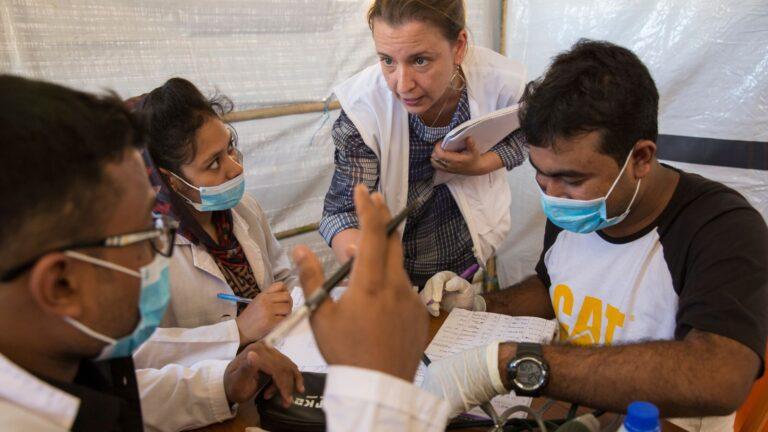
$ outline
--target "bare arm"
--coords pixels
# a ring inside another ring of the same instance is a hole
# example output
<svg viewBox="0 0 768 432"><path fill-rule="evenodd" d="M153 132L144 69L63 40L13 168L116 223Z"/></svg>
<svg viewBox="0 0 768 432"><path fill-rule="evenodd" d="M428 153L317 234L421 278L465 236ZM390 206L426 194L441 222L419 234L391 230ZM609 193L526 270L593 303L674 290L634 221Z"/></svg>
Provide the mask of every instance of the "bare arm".
<svg viewBox="0 0 768 432"><path fill-rule="evenodd" d="M760 365L759 358L751 349L729 338L692 329L684 340L651 342L620 346L598 347L564 346L544 346L543 354L550 367L550 381L545 393L548 397L615 412L624 412L631 401L646 400L656 404L664 417L725 415L735 412L747 397ZM505 386L510 389L506 374L506 365L515 354L516 344L507 342L499 347L499 367Z"/></svg>
<svg viewBox="0 0 768 432"><path fill-rule="evenodd" d="M343 264L347 262L352 257L351 248L355 248L358 246L361 233L360 229L356 228L350 228L340 232L333 237L331 247L338 261Z"/></svg>
<svg viewBox="0 0 768 432"><path fill-rule="evenodd" d="M541 280L534 275L506 289L498 291L487 293L483 295L486 302L486 311L491 312L516 316L534 316L549 319L555 318L554 311L548 291Z"/></svg>

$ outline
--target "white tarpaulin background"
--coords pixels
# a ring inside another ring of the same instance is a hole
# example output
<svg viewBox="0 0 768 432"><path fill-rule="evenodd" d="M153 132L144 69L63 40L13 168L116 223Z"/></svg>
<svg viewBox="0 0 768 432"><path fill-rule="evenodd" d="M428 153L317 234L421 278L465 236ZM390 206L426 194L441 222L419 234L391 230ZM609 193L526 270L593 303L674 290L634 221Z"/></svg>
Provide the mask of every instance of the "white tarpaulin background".
<svg viewBox="0 0 768 432"><path fill-rule="evenodd" d="M755 142L765 144L755 157L761 157L763 169L751 169L673 162L675 166L722 182L740 191L768 220L768 173L765 169L768 142L768 0L508 0L506 21L506 54L526 65L532 78L541 75L556 54L567 49L580 38L607 40L633 50L648 67L656 82L660 95L660 134L690 137ZM539 208L539 196L530 164L510 175L515 201L511 211L517 222L499 259L500 280L511 282L531 273L540 252L545 219ZM689 154L694 160L701 155Z"/></svg>
<svg viewBox="0 0 768 432"><path fill-rule="evenodd" d="M113 89L124 97L145 93L175 75L187 78L208 94L217 90L233 99L237 110L319 100L328 97L333 86L377 60L365 16L369 0L133 0L0 0L0 72L39 78L90 91ZM326 117L319 113L235 123L245 157L247 189L264 207L275 232L318 222L333 169L333 147L328 132L339 111L333 111ZM468 24L471 40L478 45L498 49L500 29L500 4L498 0L473 0L468 3ZM326 266L332 263L330 251L316 233L284 241L288 247L302 241L320 253Z"/></svg>
<svg viewBox="0 0 768 432"><path fill-rule="evenodd" d="M187 77L208 94L217 90L231 97L239 109L323 100L334 85L376 60L365 16L368 0L168 0L164 1L84 0L0 0L0 72L45 79L90 91L113 89L125 97L144 93L173 76ZM526 63L531 79L542 73L552 57L582 37L608 40L633 49L650 68L661 93L660 124L661 134L758 142L768 142L768 3L764 0L508 0L506 20L506 55ZM236 124L246 161L247 188L265 208L275 232L318 222L333 166L329 129L337 112L306 114ZM532 168L527 164L511 172L513 231L499 254L500 281L503 286L531 273L540 252L544 218L540 211ZM735 187L768 217L768 170L674 163ZM500 28L500 0L468 0L469 26L474 43L498 49ZM330 266L332 257L317 233L286 240L285 244L309 243Z"/></svg>

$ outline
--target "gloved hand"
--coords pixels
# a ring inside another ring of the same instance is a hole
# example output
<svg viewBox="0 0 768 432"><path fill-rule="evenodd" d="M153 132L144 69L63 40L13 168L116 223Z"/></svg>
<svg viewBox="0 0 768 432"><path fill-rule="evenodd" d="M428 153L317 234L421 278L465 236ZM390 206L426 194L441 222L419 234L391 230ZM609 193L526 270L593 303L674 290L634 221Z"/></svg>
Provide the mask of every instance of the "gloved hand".
<svg viewBox="0 0 768 432"><path fill-rule="evenodd" d="M480 292L480 287L482 279L482 271L476 272L472 284L454 273L449 271L444 271L435 274L428 280L420 295L430 314L435 317L439 316L439 311L442 310L449 312L456 307L476 311L486 311L486 304L484 299L475 293Z"/></svg>
<svg viewBox="0 0 768 432"><path fill-rule="evenodd" d="M486 346L477 348L431 363L427 371L422 387L426 390L442 398L449 403L451 410L448 418L454 417L486 402L498 395L509 393L504 387L498 369L498 354L499 342L494 342Z"/></svg>

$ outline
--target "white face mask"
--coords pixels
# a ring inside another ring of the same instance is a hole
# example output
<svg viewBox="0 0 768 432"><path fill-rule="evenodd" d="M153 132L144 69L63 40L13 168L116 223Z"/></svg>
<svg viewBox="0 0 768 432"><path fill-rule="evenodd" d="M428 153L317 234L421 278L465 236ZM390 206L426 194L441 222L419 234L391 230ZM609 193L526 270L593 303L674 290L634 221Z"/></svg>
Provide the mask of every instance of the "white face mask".
<svg viewBox="0 0 768 432"><path fill-rule="evenodd" d="M113 338L96 331L81 323L69 317L62 318L67 322L85 334L107 344L96 359L103 360L130 356L144 342L148 339L159 325L164 315L170 299L168 261L169 259L157 253L152 262L145 266L141 267L138 272L114 263L96 258L73 251L65 251L66 256L140 278L141 282L141 291L139 303L141 318L137 326L132 333L118 339Z"/></svg>

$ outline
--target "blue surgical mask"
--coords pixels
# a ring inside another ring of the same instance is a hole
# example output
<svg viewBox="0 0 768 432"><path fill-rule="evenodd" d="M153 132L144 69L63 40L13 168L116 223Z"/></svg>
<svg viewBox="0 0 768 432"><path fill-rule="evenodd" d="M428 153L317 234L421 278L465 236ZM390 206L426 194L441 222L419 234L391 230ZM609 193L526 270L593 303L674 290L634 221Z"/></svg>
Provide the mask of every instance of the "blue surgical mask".
<svg viewBox="0 0 768 432"><path fill-rule="evenodd" d="M149 264L140 268L138 272L116 264L72 251L66 251L65 254L69 257L128 274L141 279L141 286L139 308L141 317L137 326L131 334L117 339L104 335L69 317L63 318L70 324L84 333L107 344L102 350L96 360L104 360L131 356L140 345L148 339L159 325L164 315L170 299L168 259L162 255L156 254L154 260Z"/></svg>
<svg viewBox="0 0 768 432"><path fill-rule="evenodd" d="M558 227L576 233L589 233L615 225L623 221L630 212L640 187L641 180L639 180L631 201L623 213L608 219L606 202L625 170L631 157L631 152L617 177L604 197L591 200L581 200L552 197L541 191L541 204L544 212L549 220Z"/></svg>
<svg viewBox="0 0 768 432"><path fill-rule="evenodd" d="M190 184L180 177L173 173L170 173L189 187L199 191L201 202L197 203L182 195L181 196L192 206L199 211L214 211L227 210L236 206L241 200L244 194L245 187L244 174L242 173L236 177L219 185L210 187L205 186L201 187L197 187Z"/></svg>

